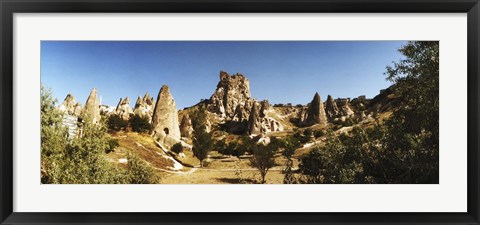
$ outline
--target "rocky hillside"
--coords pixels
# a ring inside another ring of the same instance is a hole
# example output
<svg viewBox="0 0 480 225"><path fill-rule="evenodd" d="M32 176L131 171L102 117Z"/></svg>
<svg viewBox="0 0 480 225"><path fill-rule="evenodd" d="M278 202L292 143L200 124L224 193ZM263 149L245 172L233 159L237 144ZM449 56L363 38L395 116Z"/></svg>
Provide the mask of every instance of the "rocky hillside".
<svg viewBox="0 0 480 225"><path fill-rule="evenodd" d="M324 102L319 93L312 93L313 97L311 102L306 105L277 104L271 105L268 100L258 100L250 95L250 83L247 77L239 73L231 75L220 70L218 83L214 92L209 99L203 101L189 108L181 110L176 109L175 101L167 84L161 87L156 100L147 93L143 97L138 96L134 108L130 108L130 101L128 97L120 98L118 105L114 107L99 105L96 88L92 90L84 107L77 103L73 95L68 94L59 109L71 117L67 120L72 121L71 116L79 117L80 121L84 118L90 118L95 122L99 122L101 118L106 118L115 115L126 121L136 116L146 119L153 127L151 135L168 147L178 142L191 143L193 129L190 114L193 110L206 109L207 113L207 132L215 132L216 136L234 135L265 136L274 135L309 127L316 129L324 129L330 125L341 125L346 126L353 123L371 122L378 113L384 113L392 110L394 97L391 88L382 91L379 95L372 99L366 99L364 95L353 99L347 98L339 98L335 99L329 94Z"/></svg>

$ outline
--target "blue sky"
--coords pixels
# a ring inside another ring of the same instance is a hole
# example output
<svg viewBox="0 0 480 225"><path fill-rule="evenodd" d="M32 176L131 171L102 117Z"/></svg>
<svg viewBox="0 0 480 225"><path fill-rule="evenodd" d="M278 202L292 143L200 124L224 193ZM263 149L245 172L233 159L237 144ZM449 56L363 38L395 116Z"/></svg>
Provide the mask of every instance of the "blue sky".
<svg viewBox="0 0 480 225"><path fill-rule="evenodd" d="M249 79L252 97L262 100L267 99L272 103L282 103L305 104L311 101L315 92L319 92L324 101L329 94L335 97L356 97L363 94L372 99L382 89L390 86L383 75L386 66L402 58L397 49L407 42L403 41L41 41L41 81L43 85L51 88L60 104L68 93L72 93L83 106L91 89L95 87L102 99L102 104L116 106L120 98L129 97L132 107L138 95L142 96L148 91L155 100L162 85L168 85L179 109L196 104L201 99L210 97L214 91L219 79L219 71L223 70L231 74L242 73Z"/></svg>

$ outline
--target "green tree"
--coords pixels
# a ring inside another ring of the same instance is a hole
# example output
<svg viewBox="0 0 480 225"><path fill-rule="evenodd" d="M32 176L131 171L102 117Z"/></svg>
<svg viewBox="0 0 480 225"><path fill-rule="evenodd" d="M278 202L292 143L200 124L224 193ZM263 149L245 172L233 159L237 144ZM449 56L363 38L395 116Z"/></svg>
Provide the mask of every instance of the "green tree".
<svg viewBox="0 0 480 225"><path fill-rule="evenodd" d="M203 162L210 152L214 146L214 141L211 135L207 131L206 133L207 127L207 115L206 110L202 108L203 109L197 109L191 112L190 117L192 122L192 126L194 130L193 133L193 140L192 138L193 146L192 150L195 157L200 160L200 166L203 167Z"/></svg>
<svg viewBox="0 0 480 225"><path fill-rule="evenodd" d="M55 173L61 172L55 162L61 160L63 156L63 151L68 143L69 141L67 137L67 129L62 126L62 120L63 114L55 108L56 101L52 96L51 90L42 85L41 88L41 158L42 161L41 166L41 179L42 183L56 183Z"/></svg>
<svg viewBox="0 0 480 225"><path fill-rule="evenodd" d="M178 154L182 152L183 152L183 146L180 142L175 144L171 147L171 151L172 151Z"/></svg>
<svg viewBox="0 0 480 225"><path fill-rule="evenodd" d="M283 151L282 154L286 159L285 166L283 170L284 176L284 181L283 179L284 184L292 184L297 182L296 178L294 177L293 168L292 170L293 164L292 156L296 152L294 151L300 147L301 147L301 143L295 138L291 136L284 138L286 139L282 141L281 147L283 147Z"/></svg>
<svg viewBox="0 0 480 225"><path fill-rule="evenodd" d="M107 120L107 125L110 130L118 131L121 130L125 130L128 126L128 121L124 120L119 115L113 114L109 116Z"/></svg>
<svg viewBox="0 0 480 225"><path fill-rule="evenodd" d="M130 126L132 129L132 131L140 133L149 133L152 129L153 128L151 123L149 122L148 118L140 116L141 115L134 115L130 118L129 122Z"/></svg>
<svg viewBox="0 0 480 225"><path fill-rule="evenodd" d="M398 99L398 106L391 117L386 123L387 129L386 134L384 167L389 169L386 173L386 182L393 183L438 183L439 179L439 59L439 41L417 41L409 42L399 50L405 57L391 67L387 67L386 78L394 83L394 92Z"/></svg>
<svg viewBox="0 0 480 225"><path fill-rule="evenodd" d="M271 146L266 146L262 144L255 144L252 148L252 158L250 158L250 162L251 166L255 168L260 172L261 178L261 182L263 185L266 181L265 178L269 170L270 169L275 165L275 161L274 158L276 151L276 149Z"/></svg>

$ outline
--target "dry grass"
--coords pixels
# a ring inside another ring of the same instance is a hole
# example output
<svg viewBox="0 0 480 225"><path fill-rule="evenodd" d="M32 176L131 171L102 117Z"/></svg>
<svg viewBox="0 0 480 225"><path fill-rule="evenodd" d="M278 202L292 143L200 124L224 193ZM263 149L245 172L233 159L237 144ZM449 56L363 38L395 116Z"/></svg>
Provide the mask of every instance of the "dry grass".
<svg viewBox="0 0 480 225"><path fill-rule="evenodd" d="M128 153L132 153L138 155L142 159L148 162L153 166L157 168L162 168L172 167L174 162L162 156L165 155L161 149L157 147L153 140L150 136L146 135L139 134L134 132L119 132L111 134L113 135L111 136L118 140L119 146L115 151L107 155L109 158L118 162L118 159L128 157Z"/></svg>
<svg viewBox="0 0 480 225"><path fill-rule="evenodd" d="M198 168L195 172L188 174L174 174L162 172L158 174L162 177L161 182L163 184L238 184L243 183L252 184L257 183L260 179L260 174L255 170L240 171L240 176L238 171L227 171L213 170L206 168ZM279 171L268 171L266 178L267 184L282 184L284 175Z"/></svg>

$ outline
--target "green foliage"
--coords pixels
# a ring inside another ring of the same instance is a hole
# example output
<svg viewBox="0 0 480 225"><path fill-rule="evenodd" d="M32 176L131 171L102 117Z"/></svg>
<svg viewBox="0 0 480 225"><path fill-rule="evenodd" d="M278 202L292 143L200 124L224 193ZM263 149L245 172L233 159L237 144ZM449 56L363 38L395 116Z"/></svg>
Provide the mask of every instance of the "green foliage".
<svg viewBox="0 0 480 225"><path fill-rule="evenodd" d="M195 132L194 130L193 146L192 150L193 152L195 157L201 161L201 167L203 167L203 161L208 155L211 150L212 150L214 141L210 134L203 130L196 130Z"/></svg>
<svg viewBox="0 0 480 225"><path fill-rule="evenodd" d="M128 166L128 167L124 176L125 176L129 184L153 184L158 183L159 179L155 173L153 168L146 163L137 156L133 154L129 154L128 159L129 157Z"/></svg>
<svg viewBox="0 0 480 225"><path fill-rule="evenodd" d="M410 42L399 50L406 58L387 68L387 79L396 83L394 93L398 97L399 107L393 114L390 120L386 121L387 129L385 151L389 156L385 163L390 167L394 168L386 179L387 183L396 181L412 183L438 183L439 175L439 54L439 42L433 41L426 42Z"/></svg>
<svg viewBox="0 0 480 225"><path fill-rule="evenodd" d="M192 126L194 130L193 133L193 140L192 138L193 146L192 150L195 157L201 161L201 167L203 167L203 160L207 157L209 152L211 151L214 146L214 141L211 135L206 132L207 124L207 115L205 109L198 109L190 113L190 117L192 122Z"/></svg>
<svg viewBox="0 0 480 225"><path fill-rule="evenodd" d="M231 155L236 156L238 158L243 155L247 152L247 146L243 144L239 144L238 142L232 142L228 144L227 148L231 150L228 151L231 151Z"/></svg>
<svg viewBox="0 0 480 225"><path fill-rule="evenodd" d="M177 143L175 144L171 147L171 151L172 151L178 154L182 152L183 152L183 145L181 143Z"/></svg>
<svg viewBox="0 0 480 225"><path fill-rule="evenodd" d="M225 155L231 155L226 148L227 148L227 145L224 139L217 141L214 146L214 147L217 151L219 153Z"/></svg>
<svg viewBox="0 0 480 225"><path fill-rule="evenodd" d="M306 128L303 133L303 134L306 138L310 138L313 134L313 133L312 129L308 128Z"/></svg>
<svg viewBox="0 0 480 225"><path fill-rule="evenodd" d="M146 179L152 181L153 173L149 173L148 168L140 166L138 163L131 166L126 170L108 162L105 157L105 152L109 151L118 146L118 142L107 134L106 124L92 124L90 118L84 118L85 122L81 126L83 131L81 137L68 138L66 130L62 125L62 115L55 107L55 101L52 96L51 91L42 86L41 93L41 182L51 184L102 184L125 183L144 183Z"/></svg>
<svg viewBox="0 0 480 225"><path fill-rule="evenodd" d="M122 119L119 115L113 114L109 116L107 120L107 125L110 130L118 131L123 130L125 130L128 126L128 121Z"/></svg>
<svg viewBox="0 0 480 225"><path fill-rule="evenodd" d="M310 139L310 136L305 136L301 131L297 130L293 135L292 138L296 139L299 142L303 144L307 143Z"/></svg>
<svg viewBox="0 0 480 225"><path fill-rule="evenodd" d="M207 117L207 113L206 109L203 106L198 109L196 109L192 110L189 114L194 132L198 130L206 130L207 128L207 123L208 119Z"/></svg>
<svg viewBox="0 0 480 225"><path fill-rule="evenodd" d="M153 128L148 119L148 118L140 116L141 115L134 115L130 118L129 122L130 128L131 126L132 131L140 133L149 133Z"/></svg>
<svg viewBox="0 0 480 225"><path fill-rule="evenodd" d="M107 150L107 152L113 151L115 148L119 146L119 143L117 139L111 138L108 141L108 146L109 146Z"/></svg>
<svg viewBox="0 0 480 225"><path fill-rule="evenodd" d="M314 137L317 138L321 137L325 135L325 132L322 130L318 130L314 131Z"/></svg>
<svg viewBox="0 0 480 225"><path fill-rule="evenodd" d="M258 145L253 145L252 148L252 158L250 158L250 162L251 166L255 168L260 172L261 178L261 184L265 183L265 178L268 171L271 168L275 165L274 157L276 152L276 149L271 146L267 146L260 144Z"/></svg>

